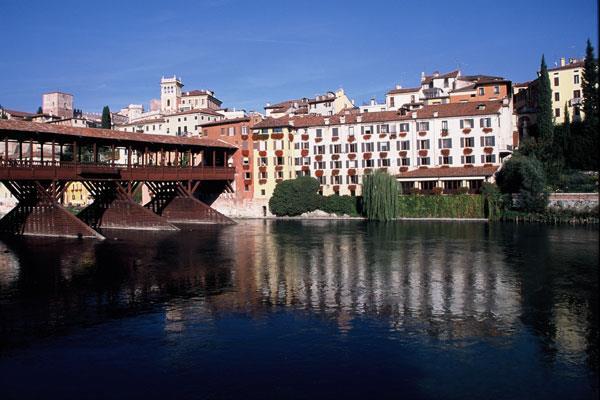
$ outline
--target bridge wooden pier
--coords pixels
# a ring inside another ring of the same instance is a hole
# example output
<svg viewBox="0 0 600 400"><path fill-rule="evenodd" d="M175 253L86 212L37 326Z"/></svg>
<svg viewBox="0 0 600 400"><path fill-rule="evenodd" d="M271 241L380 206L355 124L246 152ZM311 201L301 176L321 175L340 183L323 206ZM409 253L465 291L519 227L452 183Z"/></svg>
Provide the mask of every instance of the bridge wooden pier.
<svg viewBox="0 0 600 400"><path fill-rule="evenodd" d="M0 120L0 181L18 201L18 205L0 220L0 232L29 235L103 238L98 231L107 228L178 230L174 223L233 223L229 219L198 199L201 193L231 190L231 183L234 179L235 169L228 166L229 157L238 149L220 140L134 133L110 130L72 127L11 120ZM69 182L81 182L94 200L76 216L64 208L61 202ZM148 188L152 199L145 205L138 204L135 200L144 185Z"/></svg>

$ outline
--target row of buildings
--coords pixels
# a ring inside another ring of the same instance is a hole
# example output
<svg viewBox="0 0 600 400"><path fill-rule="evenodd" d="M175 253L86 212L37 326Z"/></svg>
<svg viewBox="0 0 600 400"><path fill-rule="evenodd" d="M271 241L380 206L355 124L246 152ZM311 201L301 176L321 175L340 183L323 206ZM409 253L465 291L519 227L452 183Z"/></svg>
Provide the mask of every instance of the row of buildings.
<svg viewBox="0 0 600 400"><path fill-rule="evenodd" d="M360 195L363 177L379 168L396 176L403 190L431 191L438 186L448 193L465 188L475 193L484 181L491 180L504 159L510 155L535 121L537 80L515 85L504 77L485 75L462 75L460 69L446 73L421 74L419 86L404 88L398 85L385 94L385 101L380 103L373 99L367 104L357 107L342 89L310 97L292 99L265 105L263 113L223 108L222 103L210 89L184 91L182 80L177 77L163 77L160 82L160 99L152 100L148 111L142 105L131 104L113 115L114 129L147 134L164 134L182 136L206 136L233 144L239 148L230 161L237 171L232 193L223 194L213 205L231 216L268 216L268 202L277 183L300 176L312 176L319 180L321 194ZM560 64L549 70L553 91L553 105L556 123L563 122L565 106L574 118L582 118L581 103L582 61L561 59ZM74 109L72 95L56 92L43 95L42 114L21 113L5 110L8 117L75 126L92 126L101 116ZM74 184L66 194L65 203L83 205L89 201L89 193Z"/></svg>

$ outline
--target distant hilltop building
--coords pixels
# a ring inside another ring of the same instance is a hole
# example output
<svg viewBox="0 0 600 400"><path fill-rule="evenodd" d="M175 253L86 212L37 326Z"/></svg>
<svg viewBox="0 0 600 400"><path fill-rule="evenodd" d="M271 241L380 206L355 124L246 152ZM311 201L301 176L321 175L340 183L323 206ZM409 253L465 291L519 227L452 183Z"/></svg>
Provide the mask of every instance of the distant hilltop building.
<svg viewBox="0 0 600 400"><path fill-rule="evenodd" d="M266 116L276 118L288 115L298 115L309 114L326 116L330 116L338 113L345 108L354 108L353 102L348 98L343 89L339 89L335 92L328 92L324 94L315 96L314 98L305 98L288 100L274 104L267 103L264 108Z"/></svg>
<svg viewBox="0 0 600 400"><path fill-rule="evenodd" d="M43 114L64 118L72 118L74 110L73 107L73 95L71 94L60 92L56 92L44 93L42 96L42 110Z"/></svg>
<svg viewBox="0 0 600 400"><path fill-rule="evenodd" d="M224 119L245 117L246 113L242 110L226 109L221 108L222 101L217 98L212 90L200 89L187 91L183 90L184 85L180 77L175 76L171 77L161 77L160 84L160 100L152 99L150 105L150 111L144 111L143 106L136 104L131 104L119 112L128 118L126 122L117 124L116 129L133 132L156 134L164 134L180 136L195 136L200 135L200 127L206 123L210 123Z"/></svg>

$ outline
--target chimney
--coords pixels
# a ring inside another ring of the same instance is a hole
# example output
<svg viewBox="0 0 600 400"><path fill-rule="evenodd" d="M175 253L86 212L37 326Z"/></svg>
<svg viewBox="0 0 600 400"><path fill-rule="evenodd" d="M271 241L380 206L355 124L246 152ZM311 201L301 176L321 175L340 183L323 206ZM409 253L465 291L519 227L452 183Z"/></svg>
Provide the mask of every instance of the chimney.
<svg viewBox="0 0 600 400"><path fill-rule="evenodd" d="M345 116L343 115L341 116L340 117L340 124L345 124Z"/></svg>
<svg viewBox="0 0 600 400"><path fill-rule="evenodd" d="M565 66L565 57L561 57L560 60L560 66L563 67Z"/></svg>
<svg viewBox="0 0 600 400"><path fill-rule="evenodd" d="M416 112L412 112L412 115L411 113L413 119L417 119L417 112L415 111Z"/></svg>
<svg viewBox="0 0 600 400"><path fill-rule="evenodd" d="M395 89L399 90L400 89L403 87L399 84L396 84Z"/></svg>
<svg viewBox="0 0 600 400"><path fill-rule="evenodd" d="M370 101L370 105L372 106L376 105L376 101L375 98L371 98Z"/></svg>
<svg viewBox="0 0 600 400"><path fill-rule="evenodd" d="M324 118L324 123L325 125L329 125L330 121L329 118L325 117L327 118Z"/></svg>
<svg viewBox="0 0 600 400"><path fill-rule="evenodd" d="M356 120L358 123L362 122L362 117L361 115L357 115Z"/></svg>
<svg viewBox="0 0 600 400"><path fill-rule="evenodd" d="M439 114L436 110L434 113L433 111L433 117L436 118L440 115Z"/></svg>
<svg viewBox="0 0 600 400"><path fill-rule="evenodd" d="M421 72L421 81L422 83L425 79L425 72Z"/></svg>

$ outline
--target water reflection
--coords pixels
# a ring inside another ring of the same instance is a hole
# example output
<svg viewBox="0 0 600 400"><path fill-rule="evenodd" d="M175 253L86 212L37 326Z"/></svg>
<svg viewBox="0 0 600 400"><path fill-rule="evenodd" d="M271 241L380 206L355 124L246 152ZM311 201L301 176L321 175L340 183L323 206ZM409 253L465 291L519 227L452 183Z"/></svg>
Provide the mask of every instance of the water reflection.
<svg viewBox="0 0 600 400"><path fill-rule="evenodd" d="M352 221L251 221L225 227L207 227L201 230L171 233L108 232L109 239L103 242L50 239L5 239L0 248L0 353L32 344L40 337L59 335L116 318L161 312L161 328L174 342L188 331L210 335L217 321L231 314L247 316L257 321L276 309L301 315L317 316L334 322L340 335L350 334L363 320L384 322L391 338L432 341L456 348L488 341L509 347L527 331L534 333L543 363L561 363L587 369L594 374L598 371L598 231L585 228L445 223L370 224Z"/></svg>

